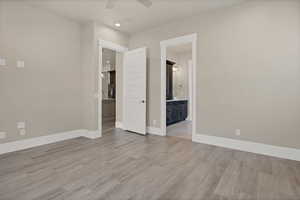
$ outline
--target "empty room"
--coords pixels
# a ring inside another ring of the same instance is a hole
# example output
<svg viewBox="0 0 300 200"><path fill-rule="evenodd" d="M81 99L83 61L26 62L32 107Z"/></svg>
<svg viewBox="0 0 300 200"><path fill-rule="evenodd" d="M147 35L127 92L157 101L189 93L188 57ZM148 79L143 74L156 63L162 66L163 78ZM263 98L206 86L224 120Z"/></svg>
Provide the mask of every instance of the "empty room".
<svg viewBox="0 0 300 200"><path fill-rule="evenodd" d="M194 200L300 200L300 0L294 0L40 0L0 0L0 200Z"/></svg>

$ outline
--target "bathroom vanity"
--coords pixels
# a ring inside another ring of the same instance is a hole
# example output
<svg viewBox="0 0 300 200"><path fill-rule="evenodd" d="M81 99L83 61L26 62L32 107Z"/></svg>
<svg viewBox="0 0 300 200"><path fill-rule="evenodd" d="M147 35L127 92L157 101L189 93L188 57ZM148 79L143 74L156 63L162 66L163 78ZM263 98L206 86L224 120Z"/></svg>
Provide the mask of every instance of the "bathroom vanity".
<svg viewBox="0 0 300 200"><path fill-rule="evenodd" d="M167 103L166 108L167 112L166 113L166 118L167 126L178 122L186 120L186 119L188 115L188 100L167 100L166 105Z"/></svg>

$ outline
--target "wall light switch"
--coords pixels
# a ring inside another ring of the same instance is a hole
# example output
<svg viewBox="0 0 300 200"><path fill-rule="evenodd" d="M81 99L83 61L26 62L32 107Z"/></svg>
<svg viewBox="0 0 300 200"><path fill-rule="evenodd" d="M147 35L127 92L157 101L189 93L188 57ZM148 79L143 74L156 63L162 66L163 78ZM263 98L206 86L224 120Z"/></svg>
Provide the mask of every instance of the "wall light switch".
<svg viewBox="0 0 300 200"><path fill-rule="evenodd" d="M5 139L7 135L6 136L6 132L0 132L0 139Z"/></svg>
<svg viewBox="0 0 300 200"><path fill-rule="evenodd" d="M18 122L17 124L17 128L20 129L25 129L26 127L26 126L25 122Z"/></svg>
<svg viewBox="0 0 300 200"><path fill-rule="evenodd" d="M97 93L94 93L94 97L95 99L99 99L100 97L101 96Z"/></svg>
<svg viewBox="0 0 300 200"><path fill-rule="evenodd" d="M240 129L236 129L235 132L236 136L240 136L241 134L241 130Z"/></svg>
<svg viewBox="0 0 300 200"><path fill-rule="evenodd" d="M0 58L0 66L6 66L6 59L4 58Z"/></svg>
<svg viewBox="0 0 300 200"><path fill-rule="evenodd" d="M25 66L25 62L23 61L19 61L21 60L17 61L17 68L24 68Z"/></svg>
<svg viewBox="0 0 300 200"><path fill-rule="evenodd" d="M26 130L24 129L20 129L19 134L22 136L26 135Z"/></svg>

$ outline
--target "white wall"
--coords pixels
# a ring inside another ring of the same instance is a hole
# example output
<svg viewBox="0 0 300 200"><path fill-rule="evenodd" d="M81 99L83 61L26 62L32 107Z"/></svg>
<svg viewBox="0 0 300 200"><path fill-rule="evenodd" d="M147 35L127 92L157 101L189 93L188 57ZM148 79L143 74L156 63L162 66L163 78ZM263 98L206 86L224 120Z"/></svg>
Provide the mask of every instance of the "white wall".
<svg viewBox="0 0 300 200"><path fill-rule="evenodd" d="M245 140L275 145L300 148L300 137L299 133L300 127L300 58L300 1L259 1L250 1L239 6L221 9L216 11L204 13L195 17L175 22L133 35L130 41L130 48L135 48L143 46L148 46L149 73L148 124L154 127L153 120L160 121L160 41L192 33L198 33L197 76L197 112L197 133ZM234 136L235 129L241 129L241 137Z"/></svg>

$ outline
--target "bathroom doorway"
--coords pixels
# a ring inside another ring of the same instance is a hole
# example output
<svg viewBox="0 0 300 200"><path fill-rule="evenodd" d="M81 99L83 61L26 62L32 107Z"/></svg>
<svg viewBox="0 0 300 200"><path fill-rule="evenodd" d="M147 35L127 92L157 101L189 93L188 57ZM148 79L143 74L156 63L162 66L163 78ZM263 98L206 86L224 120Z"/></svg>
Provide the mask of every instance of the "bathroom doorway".
<svg viewBox="0 0 300 200"><path fill-rule="evenodd" d="M166 117L167 135L187 139L192 140L192 111L191 107L192 103L192 84L191 80L193 79L192 74L191 62L192 58L192 42L189 43L176 45L167 47L166 56L167 57L166 64Z"/></svg>
<svg viewBox="0 0 300 200"><path fill-rule="evenodd" d="M193 140L196 134L196 109L196 76L197 34L192 34L161 41L160 45L161 49L161 130L163 136L177 136ZM178 55L182 53L187 55Z"/></svg>

